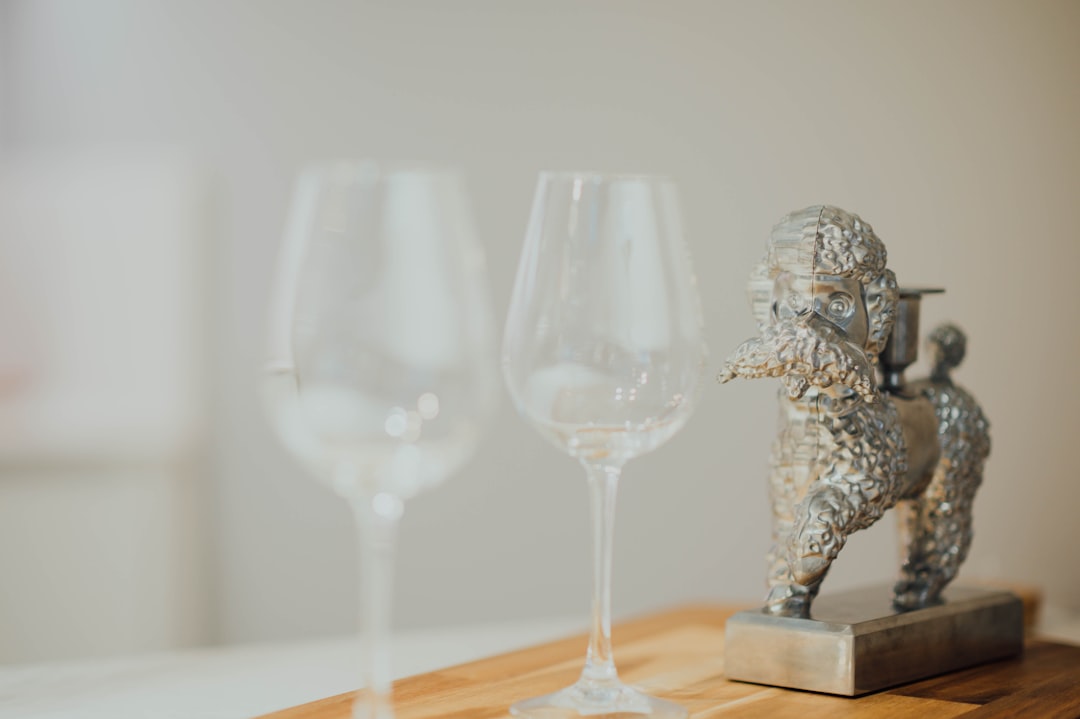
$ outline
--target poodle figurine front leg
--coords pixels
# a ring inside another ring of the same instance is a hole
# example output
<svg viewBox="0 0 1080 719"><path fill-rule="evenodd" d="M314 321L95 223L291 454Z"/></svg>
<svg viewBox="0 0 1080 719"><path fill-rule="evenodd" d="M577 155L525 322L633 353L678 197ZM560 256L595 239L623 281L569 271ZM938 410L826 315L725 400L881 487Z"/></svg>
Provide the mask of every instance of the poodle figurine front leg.
<svg viewBox="0 0 1080 719"><path fill-rule="evenodd" d="M825 479L821 479L812 486L797 510L797 520L792 530L787 549L787 560L793 579L800 585L817 587L821 583L846 540L849 525L854 518L854 512L847 504L843 491Z"/></svg>
<svg viewBox="0 0 1080 719"><path fill-rule="evenodd" d="M791 536L791 521L784 521L774 528L774 540L767 557L768 565L768 592L763 609L766 613L778 616L798 617L809 618L810 604L820 589L821 579L808 584L800 584L793 576L790 565L787 538Z"/></svg>
<svg viewBox="0 0 1080 719"><path fill-rule="evenodd" d="M793 510L794 522L781 529L782 540L774 542L769 558L771 566L770 591L765 606L765 612L776 615L806 618L810 617L810 606L829 570L845 543L848 535L866 526L870 516L880 516L879 513L860 512L861 499L844 490L850 484L842 474L832 474L816 480L807 488L804 498Z"/></svg>
<svg viewBox="0 0 1080 719"><path fill-rule="evenodd" d="M905 443L896 407L887 399L872 405L857 405L854 410L840 415L827 410L834 404L823 396L817 406L824 409L815 416L821 428L818 461L827 470L808 484L790 515L792 519L783 543L785 563L791 584L786 589L773 587L766 610L770 613L804 617L809 616L809 606L832 564L844 546L848 536L875 523L899 498L899 490L907 471Z"/></svg>

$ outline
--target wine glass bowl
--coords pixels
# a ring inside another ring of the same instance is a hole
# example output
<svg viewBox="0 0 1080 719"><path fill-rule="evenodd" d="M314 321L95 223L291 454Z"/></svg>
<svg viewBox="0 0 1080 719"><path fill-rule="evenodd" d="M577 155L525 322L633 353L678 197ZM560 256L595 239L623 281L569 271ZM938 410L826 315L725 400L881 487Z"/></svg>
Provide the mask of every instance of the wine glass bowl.
<svg viewBox="0 0 1080 719"><path fill-rule="evenodd" d="M607 175L592 173L543 173L538 184L516 280L503 343L503 375L517 410L545 437L584 465L589 483L594 525L594 580L593 629L582 678L573 687L512 706L512 714L534 717L567 717L621 712L659 717L682 717L687 712L674 704L649 697L619 682L610 647L610 578L612 525L616 487L624 462L663 445L685 424L701 391L706 360L700 304L690 258L684 242L675 187L668 179L642 175Z"/></svg>
<svg viewBox="0 0 1080 719"><path fill-rule="evenodd" d="M357 716L386 719L393 716L387 655L393 546L404 500L443 482L471 456L496 400L493 328L483 257L472 227L462 179L453 172L428 168L405 168L344 161L308 168L297 181L271 298L268 357L263 374L263 396L271 421L285 447L316 477L353 504L359 532L364 605L365 691L357 705Z"/></svg>
<svg viewBox="0 0 1080 719"><path fill-rule="evenodd" d="M340 162L309 168L299 178L280 260L271 311L270 348L264 396L274 425L287 447L313 468L315 477L333 482L335 490L351 499L355 491L383 491L406 498L443 481L473 453L482 424L494 407L493 336L483 257L469 223L462 182L456 174L446 170L385 168L367 162ZM342 485L341 471L327 472L327 463L348 471L355 481Z"/></svg>

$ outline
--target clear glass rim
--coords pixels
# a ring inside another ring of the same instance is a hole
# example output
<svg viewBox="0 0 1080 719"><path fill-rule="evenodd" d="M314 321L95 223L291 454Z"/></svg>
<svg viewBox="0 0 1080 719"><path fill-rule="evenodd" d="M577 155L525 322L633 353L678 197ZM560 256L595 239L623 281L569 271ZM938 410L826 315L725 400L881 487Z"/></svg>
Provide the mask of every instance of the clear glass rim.
<svg viewBox="0 0 1080 719"><path fill-rule="evenodd" d="M607 171L575 170L544 170L539 173L540 182L557 181L570 181L577 180L594 183L619 182L673 183L669 175L656 173Z"/></svg>

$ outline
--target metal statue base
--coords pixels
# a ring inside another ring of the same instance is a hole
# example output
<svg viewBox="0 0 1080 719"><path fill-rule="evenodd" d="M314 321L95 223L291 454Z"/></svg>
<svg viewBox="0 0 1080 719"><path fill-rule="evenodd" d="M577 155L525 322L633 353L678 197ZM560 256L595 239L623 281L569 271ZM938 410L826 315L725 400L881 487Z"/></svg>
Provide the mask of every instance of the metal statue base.
<svg viewBox="0 0 1080 719"><path fill-rule="evenodd" d="M1019 655L1023 648L1023 608L1021 600L1007 591L954 587L946 589L944 604L903 613L891 607L892 586L882 585L818 597L813 603L811 620L773 616L757 610L738 612L726 622L725 673L729 679L848 696L855 696L994 660Z"/></svg>

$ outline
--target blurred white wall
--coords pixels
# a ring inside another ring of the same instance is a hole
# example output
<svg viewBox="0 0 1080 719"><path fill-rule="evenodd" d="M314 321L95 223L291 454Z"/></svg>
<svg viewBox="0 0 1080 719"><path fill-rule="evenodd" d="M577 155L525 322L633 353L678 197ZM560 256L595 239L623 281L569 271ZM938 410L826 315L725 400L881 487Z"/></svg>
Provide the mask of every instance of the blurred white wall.
<svg viewBox="0 0 1080 719"><path fill-rule="evenodd" d="M344 504L304 478L271 437L253 392L269 278L295 171L308 159L346 155L429 160L465 168L503 317L538 169L666 171L681 184L688 233L700 277L714 367L755 328L743 296L745 279L773 223L786 211L826 201L859 213L879 230L901 283L948 286L948 294L925 302L925 323L954 319L969 331L969 356L958 377L981 398L994 425L994 450L977 504L977 538L964 574L1039 584L1054 603L1080 608L1080 576L1071 552L1080 541L1080 485L1074 477L1080 336L1067 320L1080 304L1071 288L1080 257L1072 215L1080 187L1080 3L1058 1L770 2L348 2L100 0L7 0L4 32L9 44L2 136L7 150L147 143L177 145L217 170L226 197L213 257L212 451L215 637L226 642L346 631L353 625L356 590L350 518ZM403 626L585 612L588 604L587 512L583 473L516 418L506 402L484 450L452 483L408 505L400 551L398 619ZM709 386L697 416L668 446L628 466L617 520L615 612L625 614L689 599L752 599L760 596L768 531L764 481L766 456L775 427L774 385ZM851 541L828 584L833 588L892 578L896 563L890 521Z"/></svg>
<svg viewBox="0 0 1080 719"><path fill-rule="evenodd" d="M206 641L207 573L203 555L205 469L200 467L205 399L202 284L208 202L205 177L190 163L170 152L114 150L104 151L9 152L0 166L0 578L0 662L146 651Z"/></svg>
<svg viewBox="0 0 1080 719"><path fill-rule="evenodd" d="M8 54L11 44L9 37L11 23L8 19L10 4L6 2L0 2L0 154L6 145L7 115L7 104L9 100L7 91L9 60Z"/></svg>

